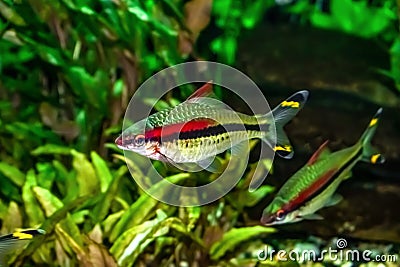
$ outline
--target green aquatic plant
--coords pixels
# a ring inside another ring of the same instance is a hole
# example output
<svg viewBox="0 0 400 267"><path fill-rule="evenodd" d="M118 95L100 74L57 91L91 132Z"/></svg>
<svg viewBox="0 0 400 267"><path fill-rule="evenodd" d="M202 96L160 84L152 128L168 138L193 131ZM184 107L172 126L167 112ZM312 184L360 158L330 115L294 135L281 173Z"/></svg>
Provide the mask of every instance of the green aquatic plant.
<svg viewBox="0 0 400 267"><path fill-rule="evenodd" d="M177 264L183 261L202 264L220 264L244 260L237 257L247 248L242 245L274 232L272 228L256 226L252 227L242 227L239 218L245 215L246 208L253 206L273 190L271 186L263 185L255 194L248 192L248 185L252 179L255 165L250 165L250 171L228 196L210 205L202 207L176 207L161 203L135 186L126 166L122 155L114 154L115 161L109 164L95 152L91 152L90 158L73 149L55 145L44 145L32 151L32 156L39 160L51 157L51 161L40 163L25 173L19 173L19 184L18 189L21 193L21 199L0 204L0 215L3 230L22 226L39 227L47 232L45 237L34 241L16 257L10 259L14 266L21 266L29 257L36 266L51 262L57 262L62 266L74 265L97 266L126 266L145 264L149 261L163 265L173 262ZM162 191L166 195L164 183L169 182L185 185L206 177L187 173L171 174L149 190L154 191ZM3 170L8 180L13 181L14 168L3 165ZM135 175L147 176L136 168ZM257 258L248 258L245 260L255 262ZM127 164L138 164L128 160Z"/></svg>
<svg viewBox="0 0 400 267"><path fill-rule="evenodd" d="M39 140L45 138L51 143L61 144L64 139L78 150L89 152L92 147L102 147L108 135L116 130L108 127L114 126L120 119L127 104L127 97L133 93L137 85L160 68L182 62L186 56L181 53L178 46L178 38L180 31L185 31L180 1L163 0L158 2L152 1L65 1L53 2L39 0L23 3L11 1L5 1L1 3L0 15L6 20L0 20L0 48L2 55L0 61L1 88L3 101L0 106L3 115L1 123L7 127L0 127L5 134L18 133L22 136L31 136L33 142L25 141L20 150L28 151L41 144ZM2 138L2 143L9 143L10 138ZM22 160L23 155L16 155L18 160ZM47 131L48 127L54 131Z"/></svg>
<svg viewBox="0 0 400 267"><path fill-rule="evenodd" d="M213 40L210 45L211 50L218 55L218 60L228 64L232 64L235 62L239 37L242 29L253 29L261 20L266 10L274 5L274 0L261 0L251 1L229 0L223 0L214 2L213 9L213 13L215 16L215 25L222 30L222 33Z"/></svg>
<svg viewBox="0 0 400 267"><path fill-rule="evenodd" d="M187 39L186 46L193 46L197 36L207 23L206 17L200 24L190 24L187 13L200 8L202 1L61 1L55 2L42 0L25 2L0 1L0 73L1 77L0 88L0 141L1 145L0 156L0 209L1 231L8 233L19 227L43 227L46 231L45 237L34 241L26 248L7 259L14 267L26 264L41 265L57 262L61 266L79 265L90 266L113 266L145 263L149 260L163 264L170 262L193 261L213 262L226 261L236 257L244 248L239 245L251 237L247 228L240 230L242 225L238 223L239 216L246 216L245 208L254 205L272 190L269 186L263 186L257 194L249 194L246 185L239 185L232 193L233 198L227 198L207 207L178 208L165 205L155 200L139 189L132 180L121 154L111 155L116 146L108 144L120 130L120 123L129 98L143 80L161 68L181 62L190 54L190 49L183 51L180 46ZM175 174L160 164L154 164L165 174L166 180L178 183L192 182L195 178L186 174ZM227 244L218 244L225 232L234 229L239 238ZM274 230L254 228L254 232L265 235ZM240 198L244 204L238 204L235 197ZM153 190L160 190L157 184ZM147 175L139 172L135 175Z"/></svg>
<svg viewBox="0 0 400 267"><path fill-rule="evenodd" d="M215 53L219 61L230 64L234 64L236 60L236 55L241 34L245 30L251 29L258 25L266 14L284 17L288 16L290 21L296 22L299 24L310 24L315 27L343 32L352 35L364 38L381 40L384 45L388 47L387 51L390 57L391 68L388 70L378 70L378 71L394 80L397 89L399 89L400 80L398 59L399 57L398 46L398 28L396 24L398 20L398 1L393 0L383 1L374 1L362 0L358 1L350 0L338 0L316 1L303 0L289 1L260 0L254 1L223 0L217 1L213 4L213 12L216 27L222 31L210 42L210 50Z"/></svg>
<svg viewBox="0 0 400 267"><path fill-rule="evenodd" d="M210 20L208 9L212 3L212 19L219 30L215 38L211 37L205 55L216 53L218 60L227 63L234 63L239 39L244 30L254 28L275 4L273 0L242 1L178 0L52 1L41 0L25 1L2 0L0 4L0 218L2 233L10 233L16 228L43 228L47 233L7 259L14 266L38 266L56 263L61 266L114 266L145 265L150 262L160 265L187 263L191 265L240 266L257 263L257 257L249 254L254 248L247 245L263 245L262 239L276 230L267 227L249 226L249 209L272 192L272 186L264 185L251 194L247 190L255 168L251 163L242 179L228 195L214 203L202 207L180 208L166 205L151 198L134 183L125 164L125 159L112 143L120 131L123 114L129 99L141 82L162 68L185 61L190 57L196 58L196 41ZM301 16L305 22L313 15L313 24L354 34L358 31L361 23L376 23L367 29L361 29L361 35L367 38L384 35L389 43L398 35L391 32L393 0L382 8L365 6L361 0L353 6L347 0L344 12L358 17L352 22L339 21L340 13L327 14L316 9L293 10L288 6L287 13ZM214 178L206 175L182 174L159 163L153 165L171 182L190 185L209 182ZM398 45L395 41L392 47L392 74L397 77ZM382 17L382 21L367 21L351 10L359 10ZM176 105L181 102L167 94L165 101L159 101L155 109ZM178 98L185 99L194 88L187 87ZM270 168L271 162L265 160L265 171ZM151 190L160 190L160 185L155 185ZM147 176L138 171L134 175Z"/></svg>
<svg viewBox="0 0 400 267"><path fill-rule="evenodd" d="M293 5L287 8L287 12L293 14L297 14L303 17L303 20L309 20L313 26L322 28L338 30L350 34L367 38L375 37L384 34L388 31L393 30L394 22L397 18L396 13L396 5L395 1L382 1L381 5L377 5L371 4L371 1L363 0L359 1L347 0L334 0L326 1L327 7L323 8L316 3L313 4L309 1L305 1L299 0Z"/></svg>

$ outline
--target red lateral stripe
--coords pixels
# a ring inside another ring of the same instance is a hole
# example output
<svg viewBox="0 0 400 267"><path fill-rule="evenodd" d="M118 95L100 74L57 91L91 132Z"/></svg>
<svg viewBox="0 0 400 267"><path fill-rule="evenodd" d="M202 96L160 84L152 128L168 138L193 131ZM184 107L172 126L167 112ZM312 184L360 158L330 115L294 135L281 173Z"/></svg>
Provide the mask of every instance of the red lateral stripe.
<svg viewBox="0 0 400 267"><path fill-rule="evenodd" d="M328 171L303 191L296 197L287 203L283 208L284 210L288 211L296 209L296 208L302 204L308 199L316 192L326 184L327 184L337 171L337 169L332 169Z"/></svg>
<svg viewBox="0 0 400 267"><path fill-rule="evenodd" d="M151 139L151 138L155 138L160 139L158 138L174 135L179 135L179 133L181 133L198 130L202 130L207 128L208 127L216 125L216 121L209 119L203 119L199 120L194 120L187 122L173 124L161 127L157 127L153 129L149 130L145 132L145 137Z"/></svg>

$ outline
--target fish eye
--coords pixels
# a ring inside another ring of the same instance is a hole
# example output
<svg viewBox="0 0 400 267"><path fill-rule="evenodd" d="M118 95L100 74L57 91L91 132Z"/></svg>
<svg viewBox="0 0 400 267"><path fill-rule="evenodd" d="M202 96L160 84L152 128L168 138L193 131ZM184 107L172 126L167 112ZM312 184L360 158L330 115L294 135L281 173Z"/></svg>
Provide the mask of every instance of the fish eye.
<svg viewBox="0 0 400 267"><path fill-rule="evenodd" d="M134 138L134 142L135 146L143 146L145 142L145 139L144 135L138 135Z"/></svg>
<svg viewBox="0 0 400 267"><path fill-rule="evenodd" d="M286 215L284 210L282 209L281 209L276 212L276 216L275 216L277 221L280 221L284 219Z"/></svg>

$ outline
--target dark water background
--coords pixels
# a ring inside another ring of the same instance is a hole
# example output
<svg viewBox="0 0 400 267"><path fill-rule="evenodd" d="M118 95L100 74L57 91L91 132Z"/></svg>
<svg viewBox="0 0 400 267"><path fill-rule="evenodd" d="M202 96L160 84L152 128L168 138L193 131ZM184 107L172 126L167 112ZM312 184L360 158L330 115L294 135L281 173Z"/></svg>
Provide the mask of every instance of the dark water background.
<svg viewBox="0 0 400 267"><path fill-rule="evenodd" d="M361 240L370 240L400 243L400 115L399 94L391 81L376 71L378 69L388 69L390 64L387 53L378 41L359 38L336 32L288 24L273 25L267 22L242 37L238 57L238 67L251 77L264 92L272 108L296 90L305 89L310 90L310 98L305 107L285 129L295 149L295 156L291 161L275 158L274 173L269 175L268 183L279 186L303 165L318 147L326 140L330 140L329 147L333 152L355 144L373 115L379 107L384 107L384 112L372 143L386 157L386 162L381 165L358 163L353 170L353 177L340 185L339 192L344 198L339 205L319 211L326 220L318 221L307 221L296 224L279 227L286 232L328 237L342 235ZM251 216L258 220L263 208L272 199L268 198L252 210Z"/></svg>

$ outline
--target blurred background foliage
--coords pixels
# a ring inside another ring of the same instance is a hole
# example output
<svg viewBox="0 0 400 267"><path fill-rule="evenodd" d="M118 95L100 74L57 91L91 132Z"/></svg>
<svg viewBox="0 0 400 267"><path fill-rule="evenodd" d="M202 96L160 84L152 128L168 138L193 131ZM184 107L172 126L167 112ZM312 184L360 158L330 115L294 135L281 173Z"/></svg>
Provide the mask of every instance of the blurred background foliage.
<svg viewBox="0 0 400 267"><path fill-rule="evenodd" d="M398 7L395 1L363 0L306 0L290 1L256 0L252 1L230 0L101 0L0 0L0 206L1 233L7 233L18 227L42 227L48 234L34 242L17 256L13 255L9 260L16 266L31 264L43 266L133 266L144 266L151 263L161 266L187 264L191 266L222 265L242 266L255 263L256 257L245 257L248 241L261 246L261 238L273 232L272 228L249 226L245 208L254 205L274 189L266 185L253 194L247 192L248 176L223 199L204 207L182 208L168 206L158 202L141 191L130 177L121 152L112 142L121 130L122 119L129 100L140 83L162 68L190 60L214 60L229 64L235 63L238 40L243 32L262 22L264 14L276 10L278 14L295 23L340 31L365 38L374 38L386 46L391 58L391 69L379 71L393 79L400 90L400 43L398 27ZM183 184L192 179L192 175L167 172L168 180ZM176 103L178 99L168 99L164 104Z"/></svg>

